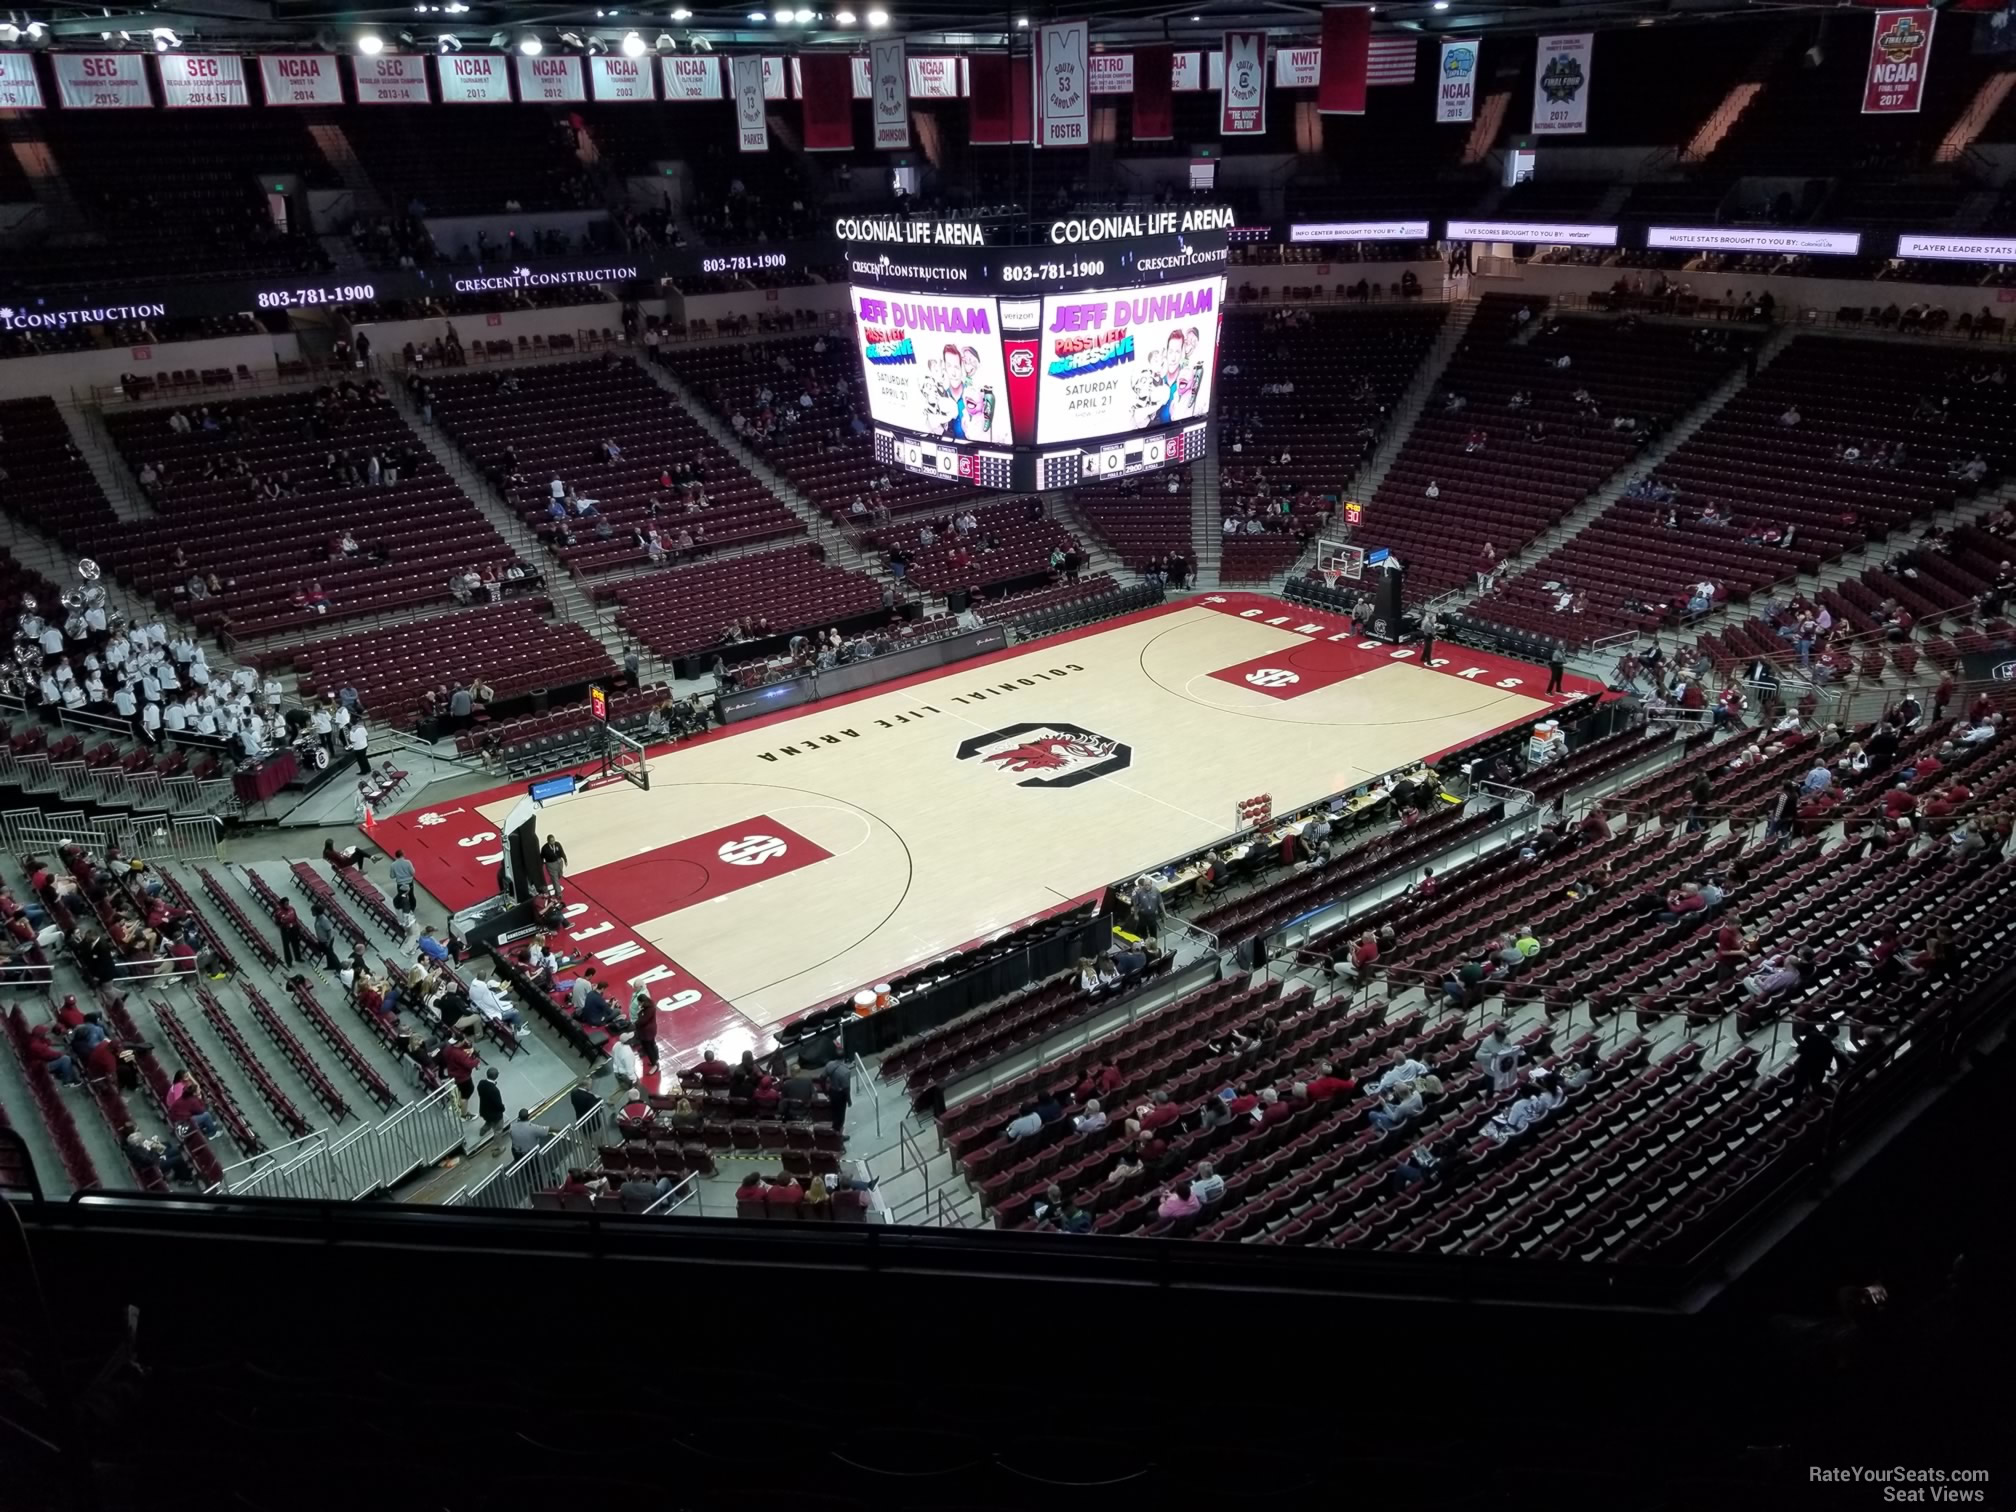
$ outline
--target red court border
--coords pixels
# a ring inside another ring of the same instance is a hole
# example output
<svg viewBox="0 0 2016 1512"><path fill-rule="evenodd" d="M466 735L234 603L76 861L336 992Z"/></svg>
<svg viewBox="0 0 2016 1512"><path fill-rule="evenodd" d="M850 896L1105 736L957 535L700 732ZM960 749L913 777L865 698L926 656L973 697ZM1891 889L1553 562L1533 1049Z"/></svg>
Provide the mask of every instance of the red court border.
<svg viewBox="0 0 2016 1512"><path fill-rule="evenodd" d="M566 899L574 912L565 931L570 941L625 981L645 974L661 994L661 1046L666 1065L682 1067L697 1062L708 1044L732 1061L740 1048L766 1049L775 1030L827 1005L818 1002L770 1027L759 1026L635 932L634 922L610 915L589 893L569 885ZM1265 594L1231 591L1184 598L1136 611L717 729L683 741L649 747L648 758L874 697L1188 609L1200 608L1323 636L1357 636L1348 616L1314 613ZM422 886L454 911L495 895L496 873L473 862L484 846L458 843L490 829L476 808L525 794L526 783L515 782L377 819L365 836L387 853L404 848ZM1522 694L1563 704L1603 689L1588 679L1569 675L1563 695L1542 694L1544 668L1449 645L1449 666L1481 667L1494 681L1517 676ZM1042 911L1005 929L1057 914L1101 892L1102 888ZM1526 715L1464 740L1465 747L1534 716ZM446 823L424 824L423 816L445 813ZM566 770L592 774L600 768L591 763ZM960 950L983 942L989 935L967 941ZM1448 666L1428 669L1455 676ZM1423 756L1437 761L1446 751Z"/></svg>

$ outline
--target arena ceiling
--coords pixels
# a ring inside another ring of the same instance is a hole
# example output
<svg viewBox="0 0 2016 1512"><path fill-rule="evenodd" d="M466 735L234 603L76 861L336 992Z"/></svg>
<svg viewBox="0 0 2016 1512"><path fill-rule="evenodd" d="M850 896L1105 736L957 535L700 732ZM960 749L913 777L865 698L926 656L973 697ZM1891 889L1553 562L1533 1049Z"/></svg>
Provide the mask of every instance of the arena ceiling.
<svg viewBox="0 0 2016 1512"><path fill-rule="evenodd" d="M374 28L388 45L433 51L445 32L464 48L506 44L500 35L536 31L548 47L616 48L631 29L663 51L772 47L860 47L868 34L904 34L918 47L949 50L999 46L1047 19L1092 15L1094 43L1208 45L1227 27L1264 28L1283 38L1314 38L1321 5L1287 0L1244 0L1170 5L1166 0L1105 0L1101 5L1002 4L995 0L820 0L815 7L773 11L766 0L718 3L595 4L593 0L422 0L376 6L338 5L325 0L175 0L145 11L81 3L42 5L11 13L15 24L45 23L36 39L58 46L97 45L124 37L143 47L153 27L171 27L184 47L311 45L348 52L362 31ZM1556 0L1552 3L1495 4L1462 0L1404 0L1374 5L1379 34L1531 33L1564 27L1595 29L1753 19L1769 10L1817 10L1809 4L1743 4L1736 0Z"/></svg>

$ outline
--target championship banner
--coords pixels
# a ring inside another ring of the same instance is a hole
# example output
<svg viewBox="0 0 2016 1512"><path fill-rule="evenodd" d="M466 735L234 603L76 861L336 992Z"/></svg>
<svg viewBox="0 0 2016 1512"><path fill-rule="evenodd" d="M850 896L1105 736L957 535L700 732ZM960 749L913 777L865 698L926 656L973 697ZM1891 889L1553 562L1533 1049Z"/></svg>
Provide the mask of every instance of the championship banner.
<svg viewBox="0 0 2016 1512"><path fill-rule="evenodd" d="M789 98L789 72L782 56L764 56L762 60L762 81L765 101L781 101Z"/></svg>
<svg viewBox="0 0 2016 1512"><path fill-rule="evenodd" d="M654 71L649 58L595 55L589 58L589 76L594 98L598 102L655 102Z"/></svg>
<svg viewBox="0 0 2016 1512"><path fill-rule="evenodd" d="M1036 144L1038 148L1086 147L1090 145L1088 60L1089 54L1089 22L1077 21L1043 26L1038 33L1034 88Z"/></svg>
<svg viewBox="0 0 2016 1512"><path fill-rule="evenodd" d="M447 103L510 103L512 98L507 60L503 54L462 53L441 56L437 62L442 102Z"/></svg>
<svg viewBox="0 0 2016 1512"><path fill-rule="evenodd" d="M1593 33L1538 37L1531 128L1533 134L1582 134L1587 130L1589 88L1592 62Z"/></svg>
<svg viewBox="0 0 2016 1512"><path fill-rule="evenodd" d="M250 104L241 59L235 54L196 54L167 53L157 55L163 89L163 104L169 108L198 108L241 107Z"/></svg>
<svg viewBox="0 0 2016 1512"><path fill-rule="evenodd" d="M669 101L716 101L724 98L720 59L710 55L673 55L660 59L665 99Z"/></svg>
<svg viewBox="0 0 2016 1512"><path fill-rule="evenodd" d="M910 97L921 99L951 99L960 97L966 92L962 86L962 58L957 55L928 55L909 57L907 65Z"/></svg>
<svg viewBox="0 0 2016 1512"><path fill-rule="evenodd" d="M1470 123L1473 119L1479 44L1476 40L1445 40L1441 46L1437 91L1436 122L1441 123Z"/></svg>
<svg viewBox="0 0 2016 1512"><path fill-rule="evenodd" d="M1089 93L1093 95L1125 95L1134 92L1135 53L1094 53L1088 60Z"/></svg>
<svg viewBox="0 0 2016 1512"><path fill-rule="evenodd" d="M39 109L44 107L44 99L30 53L0 52L0 109Z"/></svg>
<svg viewBox="0 0 2016 1512"><path fill-rule="evenodd" d="M535 57L519 56L516 60L519 100L525 103L585 103L586 96L580 56L564 54L543 54Z"/></svg>
<svg viewBox="0 0 2016 1512"><path fill-rule="evenodd" d="M1274 87L1278 89L1305 89L1318 87L1322 74L1322 47L1278 47L1274 55Z"/></svg>
<svg viewBox="0 0 2016 1512"><path fill-rule="evenodd" d="M351 61L358 104L431 104L427 78L427 58L422 54L381 54L374 57L356 56Z"/></svg>
<svg viewBox="0 0 2016 1512"><path fill-rule="evenodd" d="M735 105L739 150L744 153L765 153L769 147L764 81L765 59L752 55L739 55L729 59L730 93Z"/></svg>
<svg viewBox="0 0 2016 1512"><path fill-rule="evenodd" d="M1174 93L1202 92L1206 86L1204 54L1198 51L1173 52L1171 86Z"/></svg>
<svg viewBox="0 0 2016 1512"><path fill-rule="evenodd" d="M1172 97L1173 49L1166 45L1141 47L1135 54L1135 84L1133 97L1132 136L1135 141L1166 141L1174 138Z"/></svg>
<svg viewBox="0 0 2016 1512"><path fill-rule="evenodd" d="M878 39L871 46L869 66L873 94L873 147L879 150L908 150L911 144L909 108L909 79L903 38Z"/></svg>
<svg viewBox="0 0 2016 1512"><path fill-rule="evenodd" d="M1264 135L1266 130L1266 74L1267 40L1265 31L1227 31L1224 35L1224 75L1221 93L1220 136Z"/></svg>
<svg viewBox="0 0 2016 1512"><path fill-rule="evenodd" d="M342 104L343 97L336 56L327 54L266 54L259 57L259 64L265 103L270 106L306 106Z"/></svg>
<svg viewBox="0 0 2016 1512"><path fill-rule="evenodd" d="M1862 113L1892 114L1917 113L1921 107L1937 12L1929 8L1882 11L1876 13Z"/></svg>
<svg viewBox="0 0 2016 1512"><path fill-rule="evenodd" d="M850 151L853 145L852 128L853 102L849 85L849 59L843 53L808 54L801 58L803 86L801 104L804 151Z"/></svg>
<svg viewBox="0 0 2016 1512"><path fill-rule="evenodd" d="M1320 114L1364 115L1365 111L1371 36L1371 10L1362 6L1330 6L1322 11L1320 79L1317 105Z"/></svg>

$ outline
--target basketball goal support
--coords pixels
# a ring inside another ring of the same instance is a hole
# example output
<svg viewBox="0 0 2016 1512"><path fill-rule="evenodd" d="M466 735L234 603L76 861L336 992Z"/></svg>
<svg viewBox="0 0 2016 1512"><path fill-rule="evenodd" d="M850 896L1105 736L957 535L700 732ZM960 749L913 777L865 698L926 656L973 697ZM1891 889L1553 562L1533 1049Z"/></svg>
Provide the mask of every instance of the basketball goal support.
<svg viewBox="0 0 2016 1512"><path fill-rule="evenodd" d="M612 726L603 725L600 755L600 779L619 777L644 790L649 790L649 774L644 745Z"/></svg>

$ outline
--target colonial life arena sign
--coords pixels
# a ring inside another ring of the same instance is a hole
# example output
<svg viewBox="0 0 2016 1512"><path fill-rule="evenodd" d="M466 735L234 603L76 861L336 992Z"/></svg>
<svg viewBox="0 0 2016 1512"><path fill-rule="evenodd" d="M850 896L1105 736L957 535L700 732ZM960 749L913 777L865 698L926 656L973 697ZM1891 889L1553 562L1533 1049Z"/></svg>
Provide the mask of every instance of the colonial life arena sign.
<svg viewBox="0 0 2016 1512"><path fill-rule="evenodd" d="M1049 239L1054 244L1079 243L1214 230L1232 230L1235 224L1235 213L1228 207L1199 207L1178 211L1163 211L1128 213L1053 221L1049 229Z"/></svg>

